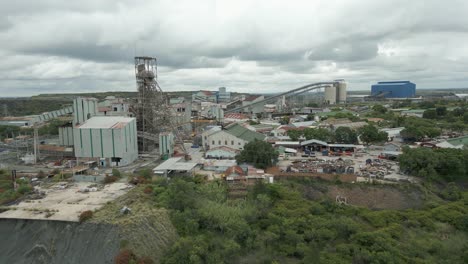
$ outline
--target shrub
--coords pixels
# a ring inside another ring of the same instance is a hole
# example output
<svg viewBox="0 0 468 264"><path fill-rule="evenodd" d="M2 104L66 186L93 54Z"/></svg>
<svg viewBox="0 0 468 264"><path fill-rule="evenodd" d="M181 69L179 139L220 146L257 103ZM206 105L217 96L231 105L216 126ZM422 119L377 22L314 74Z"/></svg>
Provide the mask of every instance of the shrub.
<svg viewBox="0 0 468 264"><path fill-rule="evenodd" d="M104 179L104 184L109 184L117 181L119 179L115 176L112 176L106 175Z"/></svg>
<svg viewBox="0 0 468 264"><path fill-rule="evenodd" d="M142 257L138 259L137 263L140 264L153 264L154 262L151 258L147 257Z"/></svg>
<svg viewBox="0 0 468 264"><path fill-rule="evenodd" d="M141 176L145 178L146 179L150 179L152 175L152 171L149 169L144 169L140 171L139 174Z"/></svg>
<svg viewBox="0 0 468 264"><path fill-rule="evenodd" d="M18 188L17 192L24 195L25 194L31 192L32 188L28 185L22 185Z"/></svg>
<svg viewBox="0 0 468 264"><path fill-rule="evenodd" d="M40 170L37 175L38 176L36 177L41 179L46 177L46 175L44 171Z"/></svg>
<svg viewBox="0 0 468 264"><path fill-rule="evenodd" d="M114 176L120 178L121 176L121 172L117 169L113 168L115 169L112 169L112 176Z"/></svg>
<svg viewBox="0 0 468 264"><path fill-rule="evenodd" d="M130 181L130 183L136 185L140 184L144 184L148 182L144 177L140 176L136 177L133 177Z"/></svg>
<svg viewBox="0 0 468 264"><path fill-rule="evenodd" d="M136 257L132 250L126 249L122 249L115 258L114 261L115 264L127 264L132 263L136 261Z"/></svg>
<svg viewBox="0 0 468 264"><path fill-rule="evenodd" d="M153 192L153 188L151 186L148 186L142 191L146 194L151 194Z"/></svg>
<svg viewBox="0 0 468 264"><path fill-rule="evenodd" d="M81 223L92 218L93 214L93 212L89 210L85 211L83 211L79 216L79 222Z"/></svg>

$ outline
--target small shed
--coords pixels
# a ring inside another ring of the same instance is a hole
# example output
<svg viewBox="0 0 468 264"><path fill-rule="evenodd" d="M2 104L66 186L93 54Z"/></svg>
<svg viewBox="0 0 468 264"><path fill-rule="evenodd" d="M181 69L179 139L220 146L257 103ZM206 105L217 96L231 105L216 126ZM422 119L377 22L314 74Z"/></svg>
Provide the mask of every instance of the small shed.
<svg viewBox="0 0 468 264"><path fill-rule="evenodd" d="M394 152L398 152L401 151L401 146L399 144L391 143L386 143L383 148L384 151Z"/></svg>
<svg viewBox="0 0 468 264"><path fill-rule="evenodd" d="M310 139L312 140L309 140L301 142L301 145L303 149L305 152L316 151L320 151L324 150L328 148L328 143L326 142L314 139Z"/></svg>

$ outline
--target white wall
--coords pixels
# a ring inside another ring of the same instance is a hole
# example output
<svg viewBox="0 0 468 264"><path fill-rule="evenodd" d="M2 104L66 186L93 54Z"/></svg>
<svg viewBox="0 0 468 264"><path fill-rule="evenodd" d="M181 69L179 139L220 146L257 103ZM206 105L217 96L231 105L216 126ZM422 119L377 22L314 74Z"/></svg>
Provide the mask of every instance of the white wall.
<svg viewBox="0 0 468 264"><path fill-rule="evenodd" d="M62 146L73 146L74 142L73 127L69 126L65 127L59 127L59 144Z"/></svg>
<svg viewBox="0 0 468 264"><path fill-rule="evenodd" d="M89 129L74 128L74 136L75 156L82 158L94 158L98 159L103 158L111 158L116 157L121 158L119 166L130 164L138 158L137 139L136 123L135 119L128 123L125 127L118 129L95 128ZM109 162L106 164L110 165Z"/></svg>
<svg viewBox="0 0 468 264"><path fill-rule="evenodd" d="M74 117L73 126L84 123L88 118L88 116L91 117L97 115L98 111L98 103L97 99L93 98L77 98L74 100L73 107L73 115Z"/></svg>
<svg viewBox="0 0 468 264"><path fill-rule="evenodd" d="M211 149L217 147L224 146L235 149L242 150L245 144L249 143L248 142L234 136L230 134L225 131L220 131L207 136L207 137L206 141L205 139L204 147L208 146L210 150Z"/></svg>

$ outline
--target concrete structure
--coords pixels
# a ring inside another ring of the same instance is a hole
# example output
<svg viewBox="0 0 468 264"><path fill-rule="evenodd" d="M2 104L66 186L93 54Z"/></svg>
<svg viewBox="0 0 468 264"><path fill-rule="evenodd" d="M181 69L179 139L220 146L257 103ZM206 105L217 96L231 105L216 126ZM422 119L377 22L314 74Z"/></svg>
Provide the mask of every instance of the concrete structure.
<svg viewBox="0 0 468 264"><path fill-rule="evenodd" d="M74 127L79 125L83 123L87 120L94 116L98 115L98 100L95 98L89 98L79 97L73 100L73 109L74 114L73 125Z"/></svg>
<svg viewBox="0 0 468 264"><path fill-rule="evenodd" d="M33 125L34 123L34 117L2 117L4 118L0 118L0 125L16 126L23 127L23 126L28 127Z"/></svg>
<svg viewBox="0 0 468 264"><path fill-rule="evenodd" d="M264 108L264 104L260 103L243 109L244 113L256 114L261 113L263 112ZM243 101L242 102L242 106L246 106L250 104L252 104L263 100L266 98L262 95L252 95L248 97Z"/></svg>
<svg viewBox="0 0 468 264"><path fill-rule="evenodd" d="M84 158L97 161L102 166L121 166L130 164L138 158L136 118L99 116L91 118L84 123L75 128L74 133L74 137L75 157Z"/></svg>
<svg viewBox="0 0 468 264"><path fill-rule="evenodd" d="M324 94L325 93L324 99L326 104L328 104L332 105L336 104L337 100L336 96L337 94L337 89L334 85L330 85L326 87L325 88Z"/></svg>
<svg viewBox="0 0 468 264"><path fill-rule="evenodd" d="M343 78L338 80L334 80L338 82L337 85L337 93L336 100L337 98L337 103L346 103L347 99L347 85Z"/></svg>
<svg viewBox="0 0 468 264"><path fill-rule="evenodd" d="M215 118L218 122L223 122L224 120L224 111L219 104L215 105L211 105L210 108L208 116L211 118Z"/></svg>
<svg viewBox="0 0 468 264"><path fill-rule="evenodd" d="M133 186L126 183L122 183L118 182L105 185L101 188L88 188L90 182L75 182L69 185L65 182L59 182L52 185L48 184L44 186L35 186L39 191L48 193L45 197L39 200L23 200L18 203L11 205L15 210L3 210L0 214L0 219L27 219L48 220L78 222L78 217L81 212L89 210L94 211L104 206L108 203L127 193ZM47 216L47 212L53 212L51 215Z"/></svg>
<svg viewBox="0 0 468 264"><path fill-rule="evenodd" d="M104 101L98 103L98 107L99 115L112 116L123 116L132 117L132 113L130 113L130 107L128 103L126 103L124 99L120 98L116 98L113 96L107 96Z"/></svg>
<svg viewBox="0 0 468 264"><path fill-rule="evenodd" d="M165 132L163 132L159 134L159 153L162 157L162 155L167 155L167 157L171 157L174 153L175 138L173 134L174 133Z"/></svg>
<svg viewBox="0 0 468 264"><path fill-rule="evenodd" d="M216 147L209 150L205 152L205 157L209 159L234 159L235 157L239 152L239 150L233 148L222 146L220 147Z"/></svg>
<svg viewBox="0 0 468 264"><path fill-rule="evenodd" d="M190 124L192 112L192 106L191 102L186 102L185 100L181 103L170 104L169 106L171 110L171 124L178 127L182 129L186 132L190 132L192 128L192 125Z"/></svg>
<svg viewBox="0 0 468 264"><path fill-rule="evenodd" d="M59 127L59 144L62 146L73 146L74 143L73 128L72 124L68 124L70 125L66 125Z"/></svg>
<svg viewBox="0 0 468 264"><path fill-rule="evenodd" d="M377 97L392 98L411 98L416 96L416 85L409 81L394 81L390 82L379 82L371 86L371 96Z"/></svg>

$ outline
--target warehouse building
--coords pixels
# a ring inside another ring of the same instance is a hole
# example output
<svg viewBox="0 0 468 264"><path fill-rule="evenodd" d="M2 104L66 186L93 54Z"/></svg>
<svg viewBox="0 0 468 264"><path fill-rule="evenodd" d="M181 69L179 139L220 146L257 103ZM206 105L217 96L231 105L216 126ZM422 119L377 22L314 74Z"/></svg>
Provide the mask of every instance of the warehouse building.
<svg viewBox="0 0 468 264"><path fill-rule="evenodd" d="M389 82L379 82L371 86L371 96L375 97L392 98L412 98L416 96L416 84L409 81L393 81Z"/></svg>
<svg viewBox="0 0 468 264"><path fill-rule="evenodd" d="M130 164L138 158L136 119L127 117L95 116L87 120L83 123L77 126L74 130L74 137L75 156L79 158L84 158L89 160L98 162L100 166L106 167L123 166Z"/></svg>
<svg viewBox="0 0 468 264"><path fill-rule="evenodd" d="M244 145L255 140L259 140L261 141L265 139L265 135L252 131L236 123L228 126L223 130L217 128L213 128L203 133L202 136L203 147L207 150L220 147L228 147L232 149L239 150L243 149Z"/></svg>

